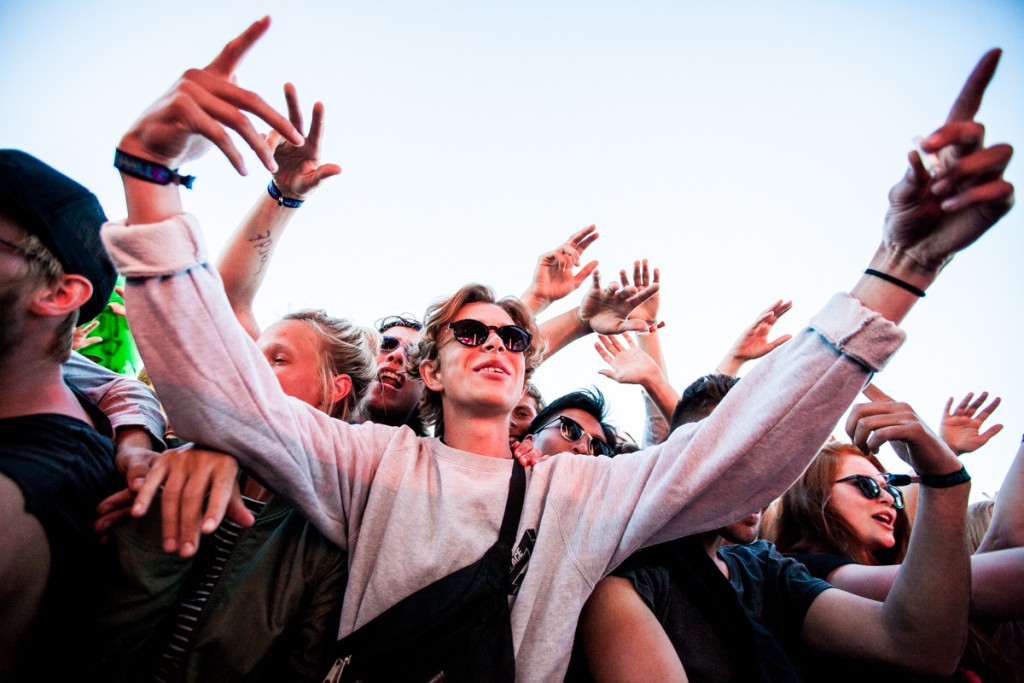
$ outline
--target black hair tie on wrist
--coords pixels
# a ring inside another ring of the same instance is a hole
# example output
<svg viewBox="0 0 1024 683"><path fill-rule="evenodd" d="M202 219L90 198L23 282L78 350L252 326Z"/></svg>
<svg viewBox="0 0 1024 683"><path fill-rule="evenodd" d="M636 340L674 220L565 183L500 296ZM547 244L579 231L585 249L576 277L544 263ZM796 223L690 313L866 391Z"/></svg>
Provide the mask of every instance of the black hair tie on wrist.
<svg viewBox="0 0 1024 683"><path fill-rule="evenodd" d="M864 271L867 275L874 276L884 280L916 295L921 298L926 296L925 291L913 285L888 274L869 268Z"/></svg>

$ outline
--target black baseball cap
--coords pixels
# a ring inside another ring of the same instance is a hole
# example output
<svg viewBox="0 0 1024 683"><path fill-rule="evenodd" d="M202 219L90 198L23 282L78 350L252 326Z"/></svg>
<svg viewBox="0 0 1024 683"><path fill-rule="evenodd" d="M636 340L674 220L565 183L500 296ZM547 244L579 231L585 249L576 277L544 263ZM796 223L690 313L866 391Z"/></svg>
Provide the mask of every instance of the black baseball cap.
<svg viewBox="0 0 1024 683"><path fill-rule="evenodd" d="M79 322L86 322L100 313L108 303L117 275L116 270L100 238L100 228L107 219L97 199L89 190L38 159L21 150L0 150L0 208L22 228L39 238L62 265L66 273L80 275L88 279L93 285L92 297L80 308Z"/></svg>

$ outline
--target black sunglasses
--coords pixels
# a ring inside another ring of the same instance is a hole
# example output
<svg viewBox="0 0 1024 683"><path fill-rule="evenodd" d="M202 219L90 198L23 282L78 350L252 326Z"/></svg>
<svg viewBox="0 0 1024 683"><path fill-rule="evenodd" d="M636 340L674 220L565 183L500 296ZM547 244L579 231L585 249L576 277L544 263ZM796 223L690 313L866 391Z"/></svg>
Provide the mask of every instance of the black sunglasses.
<svg viewBox="0 0 1024 683"><path fill-rule="evenodd" d="M881 494L882 487L875 477L857 474L849 476L835 481L837 483L848 482L856 484L862 494L869 499L877 499ZM884 488L893 497L893 507L897 509L904 509L904 501L902 493L897 487L892 484L894 479L898 479L901 475L894 475L887 473L881 473L885 480Z"/></svg>
<svg viewBox="0 0 1024 683"><path fill-rule="evenodd" d="M381 351L392 351L398 348L403 342L401 339L387 335L382 335L380 346ZM415 343L405 343L405 346L407 355Z"/></svg>
<svg viewBox="0 0 1024 683"><path fill-rule="evenodd" d="M452 330L457 341L465 346L476 347L484 344L489 337L492 330L496 333L503 344L509 351L522 353L529 349L532 341L532 335L522 328L514 325L499 326L490 326L474 319L464 319L449 324L448 328Z"/></svg>
<svg viewBox="0 0 1024 683"><path fill-rule="evenodd" d="M586 432L582 426L574 420L568 417L560 415L533 432L536 433L548 428L556 422L559 422L561 436L569 442L574 443L578 441L585 435L588 437L587 451L589 455L601 455L612 456L614 452L607 442Z"/></svg>

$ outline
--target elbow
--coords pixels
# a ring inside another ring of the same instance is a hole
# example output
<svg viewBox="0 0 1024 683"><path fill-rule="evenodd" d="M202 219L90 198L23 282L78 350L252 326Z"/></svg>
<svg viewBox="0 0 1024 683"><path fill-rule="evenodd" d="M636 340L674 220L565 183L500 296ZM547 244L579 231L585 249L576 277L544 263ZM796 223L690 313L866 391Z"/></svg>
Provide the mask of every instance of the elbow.
<svg viewBox="0 0 1024 683"><path fill-rule="evenodd" d="M912 645L905 651L905 655L901 663L915 673L930 678L947 679L955 673L959 665L967 643L967 628L965 623L962 628L951 628L924 643L920 643L916 646ZM905 656L910 653L914 653L909 661Z"/></svg>

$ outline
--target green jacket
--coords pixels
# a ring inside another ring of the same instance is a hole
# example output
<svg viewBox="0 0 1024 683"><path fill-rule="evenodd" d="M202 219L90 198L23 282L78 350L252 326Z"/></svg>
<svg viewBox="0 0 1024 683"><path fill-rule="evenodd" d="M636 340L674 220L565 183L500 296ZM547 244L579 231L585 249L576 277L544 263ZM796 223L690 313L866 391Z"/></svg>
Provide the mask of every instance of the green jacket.
<svg viewBox="0 0 1024 683"><path fill-rule="evenodd" d="M297 512L277 497L271 497L251 528L244 529L197 622L177 681L314 681L325 670L324 659L337 638L341 604L347 581L347 554L328 541ZM105 650L101 653L100 676L107 681L138 681L155 671L159 650L166 638L164 626L196 560L162 552L160 512L156 503L146 517L118 525L110 532L111 561L100 627Z"/></svg>

